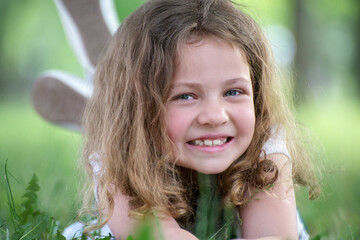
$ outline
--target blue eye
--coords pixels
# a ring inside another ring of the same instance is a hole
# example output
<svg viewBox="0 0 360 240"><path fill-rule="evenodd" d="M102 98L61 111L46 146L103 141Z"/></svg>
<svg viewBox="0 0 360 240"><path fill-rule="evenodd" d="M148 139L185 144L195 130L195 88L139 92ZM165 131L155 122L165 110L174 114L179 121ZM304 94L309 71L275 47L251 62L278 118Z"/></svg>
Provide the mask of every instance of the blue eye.
<svg viewBox="0 0 360 240"><path fill-rule="evenodd" d="M237 90L233 89L228 91L223 95L226 96L235 96L243 93L243 91L239 90Z"/></svg>
<svg viewBox="0 0 360 240"><path fill-rule="evenodd" d="M185 100L190 100L194 99L194 97L188 94L183 94L178 96L174 99Z"/></svg>

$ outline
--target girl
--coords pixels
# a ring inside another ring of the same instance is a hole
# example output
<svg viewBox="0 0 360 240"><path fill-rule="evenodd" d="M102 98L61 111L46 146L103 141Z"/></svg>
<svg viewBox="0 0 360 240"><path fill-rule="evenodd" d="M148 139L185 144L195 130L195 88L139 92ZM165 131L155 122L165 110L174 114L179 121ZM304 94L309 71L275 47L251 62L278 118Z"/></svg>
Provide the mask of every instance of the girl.
<svg viewBox="0 0 360 240"><path fill-rule="evenodd" d="M227 0L149 0L123 22L113 38L103 58L97 66L94 93L86 107L84 124L85 146L84 153L85 165L93 186L96 192L99 224L94 227L108 226L117 239L124 239L133 232L139 219L155 213L159 217L161 226L159 233L167 239L196 239L192 225L197 220L194 214L197 207L196 200L201 182L197 181L195 172L213 176L218 180L214 187L218 188L224 204L232 205L242 221L237 227L243 238L275 236L297 239L297 221L293 180L309 188L310 197L316 196L317 186L310 167L310 163L298 141L295 123L283 94L283 89L274 75L273 61L270 49L259 26L248 16ZM89 206L91 199L89 195L84 206Z"/></svg>

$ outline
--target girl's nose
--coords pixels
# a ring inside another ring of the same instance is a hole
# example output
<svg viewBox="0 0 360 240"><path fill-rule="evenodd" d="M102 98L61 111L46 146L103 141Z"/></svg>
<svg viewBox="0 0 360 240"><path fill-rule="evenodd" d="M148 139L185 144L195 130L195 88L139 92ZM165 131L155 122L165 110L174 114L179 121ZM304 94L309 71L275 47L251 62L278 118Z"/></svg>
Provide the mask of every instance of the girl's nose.
<svg viewBox="0 0 360 240"><path fill-rule="evenodd" d="M197 121L200 125L217 126L221 125L229 121L229 117L227 111L224 106L220 103L207 103L209 104L204 104L201 108L199 113L197 117Z"/></svg>

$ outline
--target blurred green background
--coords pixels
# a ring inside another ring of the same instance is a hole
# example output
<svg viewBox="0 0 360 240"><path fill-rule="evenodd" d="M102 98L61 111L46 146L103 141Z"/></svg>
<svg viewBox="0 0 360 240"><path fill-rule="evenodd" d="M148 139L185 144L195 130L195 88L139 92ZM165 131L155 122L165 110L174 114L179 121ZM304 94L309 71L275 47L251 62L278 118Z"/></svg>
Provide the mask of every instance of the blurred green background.
<svg viewBox="0 0 360 240"><path fill-rule="evenodd" d="M315 0L245 0L240 2L248 6L244 9L255 17L264 29L271 41L280 67L287 72L286 77L294 83L296 108L298 119L310 128L318 145L317 150L322 169L322 196L313 202L308 200L306 191L300 189L297 194L298 206L312 236L321 235L323 239L360 239L360 67L360 0ZM71 222L74 218L79 205L78 192L81 187L78 178L77 160L81 150L81 139L79 134L57 127L43 120L34 110L31 104L31 89L36 78L45 70L57 69L83 77L84 72L68 44L53 1L45 0L0 0L0 178L0 227L9 217L5 190L4 169L5 162L8 158L8 167L14 178L10 178L16 204L21 202L26 185L33 173L37 174L40 182L39 207L60 220L63 226ZM116 0L116 5L119 15L120 21L141 4L143 0Z"/></svg>

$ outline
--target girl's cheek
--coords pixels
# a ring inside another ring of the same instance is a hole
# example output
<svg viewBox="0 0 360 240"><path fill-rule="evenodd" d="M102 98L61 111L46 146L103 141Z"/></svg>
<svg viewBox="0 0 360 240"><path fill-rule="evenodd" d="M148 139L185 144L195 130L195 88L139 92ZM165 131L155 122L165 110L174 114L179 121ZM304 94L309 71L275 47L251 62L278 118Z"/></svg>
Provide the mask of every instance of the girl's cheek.
<svg viewBox="0 0 360 240"><path fill-rule="evenodd" d="M177 136L183 127L181 123L182 123L184 115L177 111L171 108L168 108L166 112L166 121L168 134L170 138L170 139L174 141L177 137Z"/></svg>
<svg viewBox="0 0 360 240"><path fill-rule="evenodd" d="M175 140L179 138L182 132L183 134L185 130L185 126L186 118L182 117L184 116L178 115L177 114L171 116L167 119L168 133L171 140Z"/></svg>

